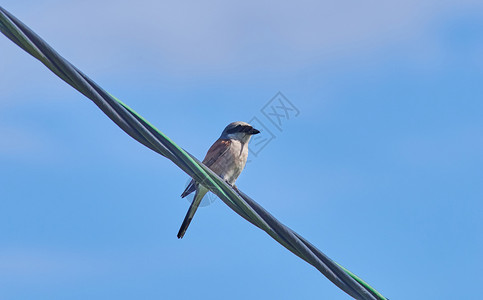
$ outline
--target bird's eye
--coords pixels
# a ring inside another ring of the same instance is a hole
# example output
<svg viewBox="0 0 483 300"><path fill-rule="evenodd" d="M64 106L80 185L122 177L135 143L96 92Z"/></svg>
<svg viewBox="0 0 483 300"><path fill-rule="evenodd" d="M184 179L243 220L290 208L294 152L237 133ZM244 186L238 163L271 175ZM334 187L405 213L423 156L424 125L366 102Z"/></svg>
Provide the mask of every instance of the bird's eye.
<svg viewBox="0 0 483 300"><path fill-rule="evenodd" d="M228 130L227 133L230 134L238 132L242 131L241 130L241 125L238 125Z"/></svg>

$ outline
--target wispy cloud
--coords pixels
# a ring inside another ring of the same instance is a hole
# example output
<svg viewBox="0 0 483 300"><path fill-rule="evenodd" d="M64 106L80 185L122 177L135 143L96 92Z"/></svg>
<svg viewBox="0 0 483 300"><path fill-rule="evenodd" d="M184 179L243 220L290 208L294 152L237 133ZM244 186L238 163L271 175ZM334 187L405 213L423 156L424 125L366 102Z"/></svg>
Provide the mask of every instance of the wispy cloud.
<svg viewBox="0 0 483 300"><path fill-rule="evenodd" d="M368 2L342 2L324 1L280 2L267 0L232 3L221 1L198 2L190 1L164 3L159 1L145 0L134 5L130 2L109 1L97 2L92 1L72 2L49 1L30 3L30 7L17 5L18 16L35 29L62 52L68 53L75 61L79 60L93 69L109 73L123 58L128 65L130 60L143 61L143 57L148 57L148 63L175 70L214 72L219 71L243 72L245 68L271 68L282 69L298 67L336 57L341 54L358 53L364 49L378 48L388 43L412 44L415 40L423 41L425 36L430 33L432 23L452 10L470 8L478 2L470 0L454 1L415 1L389 2L380 0Z"/></svg>
<svg viewBox="0 0 483 300"><path fill-rule="evenodd" d="M458 168L467 165L474 165L481 162L481 153L483 150L483 140L480 133L481 128L475 127L468 128L453 128L451 132L443 131L436 135L430 136L426 135L412 136L399 142L396 148L398 157L403 160L406 165L412 166L425 167L433 169L441 169L453 172Z"/></svg>
<svg viewBox="0 0 483 300"><path fill-rule="evenodd" d="M10 161L12 160L27 161L37 161L40 153L43 161L48 157L54 157L58 154L55 150L55 142L50 139L49 137L45 136L38 132L31 132L18 127L15 128L9 125L0 124L0 158Z"/></svg>
<svg viewBox="0 0 483 300"><path fill-rule="evenodd" d="M0 270L1 268L0 278L3 277L3 280L7 280L7 274L10 279L20 278L24 281L31 281L38 282L38 280L49 280L54 276L64 280L70 277L74 277L88 273L94 274L101 265L99 261L93 259L87 255L81 255L63 251L40 249L3 249L0 252Z"/></svg>

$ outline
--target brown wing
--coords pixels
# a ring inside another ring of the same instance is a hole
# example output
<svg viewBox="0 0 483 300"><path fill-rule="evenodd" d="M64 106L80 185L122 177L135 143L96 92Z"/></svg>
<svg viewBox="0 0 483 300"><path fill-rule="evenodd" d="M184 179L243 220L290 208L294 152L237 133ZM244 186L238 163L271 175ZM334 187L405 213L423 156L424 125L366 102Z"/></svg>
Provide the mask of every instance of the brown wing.
<svg viewBox="0 0 483 300"><path fill-rule="evenodd" d="M222 156L227 152L230 147L231 143L231 140L219 139L211 146L206 155L203 161L203 162L206 166L210 168L217 159Z"/></svg>
<svg viewBox="0 0 483 300"><path fill-rule="evenodd" d="M223 140L219 139L211 146L206 155L203 161L203 164L210 168L216 161L216 160L227 152L232 141L228 140ZM194 191L196 190L196 183L193 179L191 181L184 191L181 195L182 199L183 198L190 194Z"/></svg>

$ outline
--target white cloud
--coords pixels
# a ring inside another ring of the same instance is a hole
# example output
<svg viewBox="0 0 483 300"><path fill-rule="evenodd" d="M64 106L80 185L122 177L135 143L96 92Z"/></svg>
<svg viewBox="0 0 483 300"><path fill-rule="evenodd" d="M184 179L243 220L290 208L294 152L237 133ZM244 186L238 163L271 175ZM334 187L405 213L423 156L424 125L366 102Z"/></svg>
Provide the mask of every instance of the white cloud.
<svg viewBox="0 0 483 300"><path fill-rule="evenodd" d="M367 2L349 1L294 1L284 2L265 0L234 3L219 0L205 1L160 2L153 0L141 0L134 4L130 1L26 1L7 0L3 5L34 30L70 61L94 79L101 77L111 78L121 74L135 78L137 74L160 72L170 77L179 76L202 78L207 76L224 77L228 74L278 73L289 74L296 70L343 58L354 56L363 62L365 56L372 56L380 50L385 48L398 49L416 60L434 59L438 57L439 46L434 44L434 25L455 12L472 11L482 8L481 1L467 0L456 1L416 0L389 2L380 0ZM52 78L43 67L34 66L33 59L11 44L6 38L0 37L1 58L0 65L0 104L13 93L17 94L34 82L38 85L33 87L40 90L43 84Z"/></svg>
<svg viewBox="0 0 483 300"><path fill-rule="evenodd" d="M119 63L120 56L126 59L141 60L143 56L148 56L150 62L172 69L186 69L197 72L201 70L212 71L220 70L238 72L245 67L256 68L297 66L332 58L342 53L357 52L367 48L378 48L381 44L420 39L431 29L432 22L454 9L474 5L475 1L410 1L389 2L380 0L368 2L346 1L309 1L283 2L266 0L231 3L224 1L202 1L164 2L145 0L134 3L127 1L88 1L76 2L54 1L40 1L32 4L34 8L18 5L17 15L62 52L67 53L75 61L80 60L94 69L102 69L108 73L108 67Z"/></svg>

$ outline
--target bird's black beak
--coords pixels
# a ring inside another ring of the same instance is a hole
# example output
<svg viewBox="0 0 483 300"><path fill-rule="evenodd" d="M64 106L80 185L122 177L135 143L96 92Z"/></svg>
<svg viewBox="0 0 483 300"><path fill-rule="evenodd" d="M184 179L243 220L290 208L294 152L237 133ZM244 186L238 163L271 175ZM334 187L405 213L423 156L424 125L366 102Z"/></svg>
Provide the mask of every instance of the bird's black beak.
<svg viewBox="0 0 483 300"><path fill-rule="evenodd" d="M251 135L259 134L260 132L260 131L254 128L251 128L248 133Z"/></svg>

